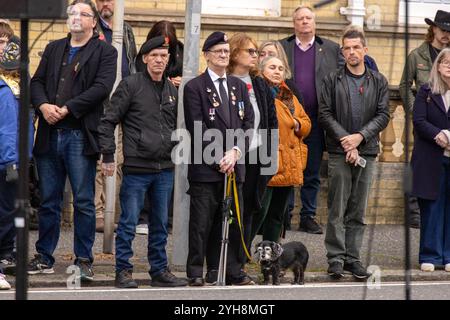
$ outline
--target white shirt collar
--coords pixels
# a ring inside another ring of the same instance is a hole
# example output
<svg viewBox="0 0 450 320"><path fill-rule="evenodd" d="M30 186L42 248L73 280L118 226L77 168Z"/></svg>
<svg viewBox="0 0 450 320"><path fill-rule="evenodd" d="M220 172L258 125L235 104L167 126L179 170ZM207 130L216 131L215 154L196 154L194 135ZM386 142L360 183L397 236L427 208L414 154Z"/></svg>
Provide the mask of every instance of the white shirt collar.
<svg viewBox="0 0 450 320"><path fill-rule="evenodd" d="M308 43L307 44L306 50L302 48L300 40L296 37L295 38L296 45L297 45L299 49L305 52L306 51L310 49L313 45L315 40L315 36L313 36L312 40Z"/></svg>
<svg viewBox="0 0 450 320"><path fill-rule="evenodd" d="M221 77L218 75L213 71L209 68L207 68L208 72L210 77L213 82L217 81L219 78L223 78L227 79L227 77L226 73Z"/></svg>
<svg viewBox="0 0 450 320"><path fill-rule="evenodd" d="M450 90L447 90L445 94L443 95L442 96L444 104L444 105L445 106L447 113L450 107Z"/></svg>

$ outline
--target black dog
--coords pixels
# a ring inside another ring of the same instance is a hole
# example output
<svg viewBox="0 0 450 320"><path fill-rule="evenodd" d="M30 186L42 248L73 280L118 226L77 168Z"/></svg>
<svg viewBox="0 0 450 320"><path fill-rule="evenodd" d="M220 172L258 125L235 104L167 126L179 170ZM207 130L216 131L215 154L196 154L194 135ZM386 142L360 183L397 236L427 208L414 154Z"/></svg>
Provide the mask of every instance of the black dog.
<svg viewBox="0 0 450 320"><path fill-rule="evenodd" d="M301 242L297 241L289 242L285 244L281 245L275 242L266 240L256 245L256 253L258 253L258 261L261 267L261 271L264 277L264 283L265 285L269 284L270 273L272 276L272 281L273 285L280 285L280 271L289 269L293 271L294 275L294 280L293 284L304 284L304 274L309 258L309 254L305 246Z"/></svg>

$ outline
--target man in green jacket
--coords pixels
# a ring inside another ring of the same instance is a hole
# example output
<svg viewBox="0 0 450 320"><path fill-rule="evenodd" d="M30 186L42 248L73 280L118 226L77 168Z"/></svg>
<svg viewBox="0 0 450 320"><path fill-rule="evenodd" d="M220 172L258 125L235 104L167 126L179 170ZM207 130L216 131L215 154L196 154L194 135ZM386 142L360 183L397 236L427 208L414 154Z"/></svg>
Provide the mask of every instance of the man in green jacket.
<svg viewBox="0 0 450 320"><path fill-rule="evenodd" d="M411 51L407 59L399 86L400 94L403 101L405 109L412 113L413 106L415 98L415 93L424 83L428 82L429 75L434 61L442 49L450 45L450 13L438 9L434 21L427 18L424 21L430 26L425 37L425 41L417 48ZM416 197L410 197L408 202L410 207L411 216L410 217L410 226L414 228L420 228L420 214ZM415 84L415 90L412 89L413 81Z"/></svg>

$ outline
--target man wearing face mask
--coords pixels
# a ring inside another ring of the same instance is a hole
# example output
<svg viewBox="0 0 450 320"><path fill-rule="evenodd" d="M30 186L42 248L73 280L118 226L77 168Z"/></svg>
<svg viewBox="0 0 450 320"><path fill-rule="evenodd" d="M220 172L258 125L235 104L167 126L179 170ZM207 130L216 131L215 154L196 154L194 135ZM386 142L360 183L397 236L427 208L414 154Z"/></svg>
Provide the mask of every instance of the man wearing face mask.
<svg viewBox="0 0 450 320"><path fill-rule="evenodd" d="M39 116L39 121L34 150L40 182L41 202L39 210L39 236L36 246L37 253L30 263L28 269L28 274L53 273L54 258L53 253L57 246L60 229L61 211L65 181L68 175L72 188L74 203L74 242L75 264L80 267L82 281L93 279L92 263L93 261L92 248L95 238L95 215L94 194L96 163L99 155L98 136L98 128L103 110L103 101L110 95L115 79L117 60L117 52L112 46L100 40L95 28L98 21L98 16L94 3L89 0L74 0L68 8L68 18L67 23L70 33L66 38L54 41L47 45L35 74L31 81L31 101Z"/></svg>

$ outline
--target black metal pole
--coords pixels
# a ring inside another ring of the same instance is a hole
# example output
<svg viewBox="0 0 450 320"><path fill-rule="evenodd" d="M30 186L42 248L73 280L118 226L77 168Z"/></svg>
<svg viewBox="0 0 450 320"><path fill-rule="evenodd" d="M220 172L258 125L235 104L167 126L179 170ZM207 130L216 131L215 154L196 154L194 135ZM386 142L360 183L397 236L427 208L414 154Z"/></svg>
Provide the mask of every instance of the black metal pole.
<svg viewBox="0 0 450 320"><path fill-rule="evenodd" d="M27 272L28 248L28 212L29 208L28 181L28 143L30 114L29 109L29 92L28 69L28 19L21 19L21 53L20 76L20 88L19 129L19 175L18 194L16 202L16 207L17 211L15 220L15 224L17 232L17 253L16 276L16 300L27 300L28 277Z"/></svg>
<svg viewBox="0 0 450 320"><path fill-rule="evenodd" d="M409 141L410 123L409 96L407 92L405 92L405 125L406 136L405 137L405 156L404 179L404 212L405 222L404 226L405 232L405 300L411 300L411 289L410 285L411 279L411 269L410 254L411 250L410 245L410 217L409 198L411 194L412 184L412 174L409 162ZM405 0L405 65L407 60L409 47L409 1ZM410 82L409 68L405 67L405 73L407 86ZM406 87L405 85L405 91L407 90Z"/></svg>

